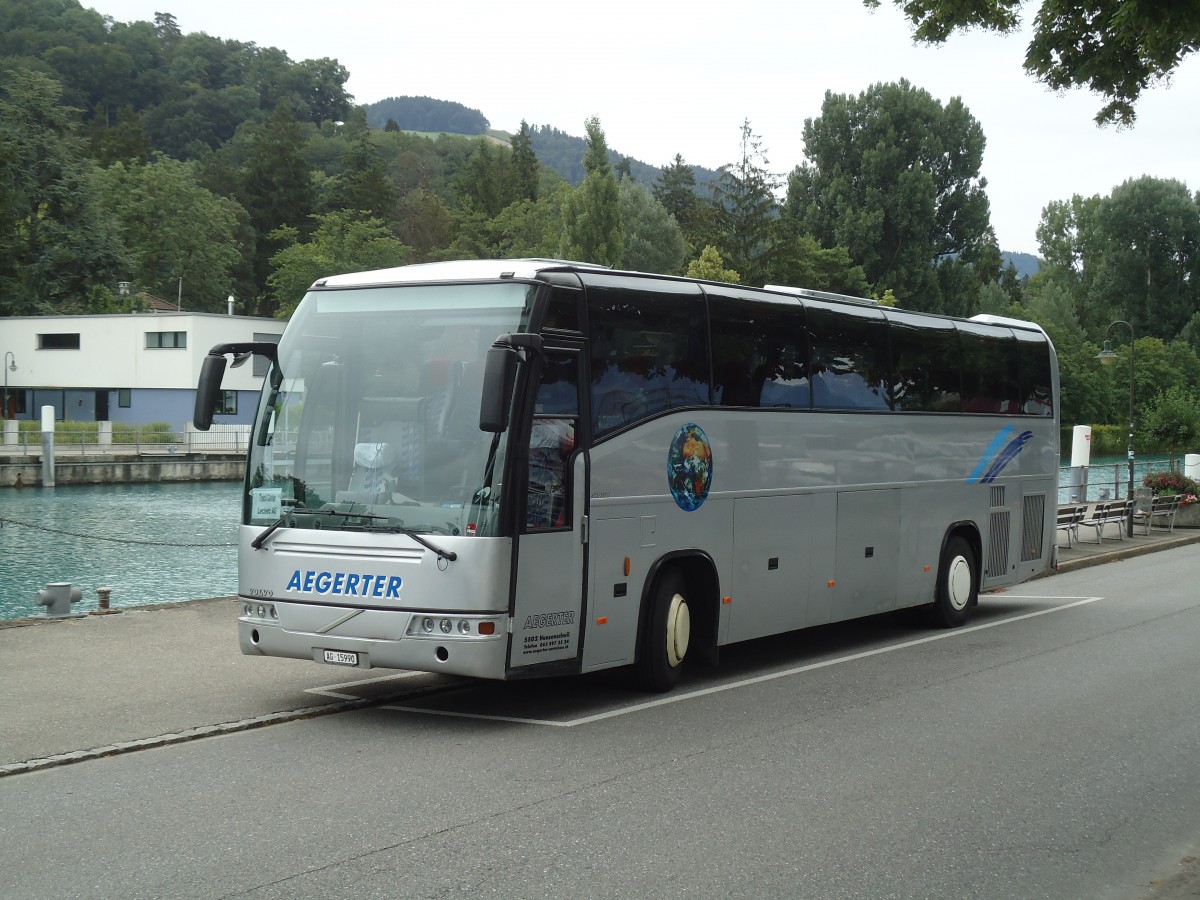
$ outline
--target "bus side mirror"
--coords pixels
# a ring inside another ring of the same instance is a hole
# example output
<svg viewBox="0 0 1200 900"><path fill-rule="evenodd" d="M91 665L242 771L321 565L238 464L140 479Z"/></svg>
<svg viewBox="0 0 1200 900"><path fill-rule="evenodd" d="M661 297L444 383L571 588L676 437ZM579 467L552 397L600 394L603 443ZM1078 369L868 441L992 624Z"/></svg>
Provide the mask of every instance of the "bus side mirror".
<svg viewBox="0 0 1200 900"><path fill-rule="evenodd" d="M485 362L480 414L480 430L499 434L506 430L518 363L522 358L520 351L530 354L541 354L543 350L543 341L540 335L528 333L499 334L487 354Z"/></svg>
<svg viewBox="0 0 1200 900"><path fill-rule="evenodd" d="M495 433L503 433L508 428L508 417L519 356L516 348L496 343L488 351L486 356L482 389L479 425L481 431Z"/></svg>
<svg viewBox="0 0 1200 900"><path fill-rule="evenodd" d="M197 430L206 431L211 427L214 411L220 395L223 377L226 366L226 359L224 355L210 355L203 360L196 396L193 417L193 424Z"/></svg>

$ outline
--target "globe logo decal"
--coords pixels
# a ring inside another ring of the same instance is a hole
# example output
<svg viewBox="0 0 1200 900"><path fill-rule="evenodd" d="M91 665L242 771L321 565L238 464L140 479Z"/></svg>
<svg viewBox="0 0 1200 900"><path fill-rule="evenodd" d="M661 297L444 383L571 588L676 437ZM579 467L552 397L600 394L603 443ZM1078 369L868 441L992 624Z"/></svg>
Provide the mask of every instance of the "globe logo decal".
<svg viewBox="0 0 1200 900"><path fill-rule="evenodd" d="M694 423L684 424L676 433L669 448L667 469L668 483L675 502L684 511L691 512L699 508L707 498L712 480L712 452L710 443L704 431Z"/></svg>

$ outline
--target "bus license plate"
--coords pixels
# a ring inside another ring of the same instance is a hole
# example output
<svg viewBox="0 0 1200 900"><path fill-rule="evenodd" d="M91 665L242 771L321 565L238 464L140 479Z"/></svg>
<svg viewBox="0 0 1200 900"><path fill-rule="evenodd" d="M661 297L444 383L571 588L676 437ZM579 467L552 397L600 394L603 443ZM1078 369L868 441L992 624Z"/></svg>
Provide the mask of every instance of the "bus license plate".
<svg viewBox="0 0 1200 900"><path fill-rule="evenodd" d="M358 666L358 654L355 652L351 652L327 649L323 651L323 656L324 662L335 665L352 666Z"/></svg>

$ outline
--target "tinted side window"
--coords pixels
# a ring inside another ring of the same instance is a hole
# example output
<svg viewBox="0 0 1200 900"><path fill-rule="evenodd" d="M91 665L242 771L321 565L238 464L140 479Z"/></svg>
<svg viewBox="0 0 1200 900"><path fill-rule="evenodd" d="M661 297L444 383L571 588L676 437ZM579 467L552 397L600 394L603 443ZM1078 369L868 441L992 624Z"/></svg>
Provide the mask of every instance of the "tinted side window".
<svg viewBox="0 0 1200 900"><path fill-rule="evenodd" d="M1009 414L1020 412L1016 338L1008 328L977 323L957 322L956 327L959 332L963 389L963 413L993 413Z"/></svg>
<svg viewBox="0 0 1200 900"><path fill-rule="evenodd" d="M571 520L570 505L570 477L569 458L576 445L577 419L577 382L578 354L549 350L542 359L542 375L535 403L529 446L526 527L530 530L567 527Z"/></svg>
<svg viewBox="0 0 1200 900"><path fill-rule="evenodd" d="M887 314L891 359L891 393L894 409L903 411L956 412L961 409L961 381L959 368L957 334L951 322L938 320L923 320L918 328L918 319L890 310Z"/></svg>
<svg viewBox="0 0 1200 900"><path fill-rule="evenodd" d="M824 308L806 304L811 347L813 408L827 408L889 410L886 388L888 357L886 324L881 314L870 310Z"/></svg>
<svg viewBox="0 0 1200 900"><path fill-rule="evenodd" d="M550 291L546 303L546 309L542 326L543 330L551 329L578 332L580 329L578 308L581 297L581 291L555 286Z"/></svg>
<svg viewBox="0 0 1200 900"><path fill-rule="evenodd" d="M709 295L709 311L713 338L714 400L719 405L730 406L810 408L807 336L804 323L804 308L797 302L766 302L756 299Z"/></svg>
<svg viewBox="0 0 1200 900"><path fill-rule="evenodd" d="M1052 378L1049 345L1046 339L1041 335L1016 329L1012 329L1018 341L1018 357L1020 376L1021 411L1028 415L1054 416L1054 399L1052 393Z"/></svg>
<svg viewBox="0 0 1200 900"><path fill-rule="evenodd" d="M625 278L587 286L587 303L591 343L592 412L595 436L600 436L629 423L669 409L709 403L708 351L703 298L695 286L672 283L664 284Z"/></svg>

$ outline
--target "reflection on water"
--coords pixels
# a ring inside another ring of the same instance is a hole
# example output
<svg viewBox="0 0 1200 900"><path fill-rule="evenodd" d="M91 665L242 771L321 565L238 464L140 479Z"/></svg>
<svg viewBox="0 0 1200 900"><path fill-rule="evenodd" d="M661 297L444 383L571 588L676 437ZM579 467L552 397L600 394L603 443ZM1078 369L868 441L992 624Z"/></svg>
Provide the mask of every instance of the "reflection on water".
<svg viewBox="0 0 1200 900"><path fill-rule="evenodd" d="M0 490L0 516L5 520L0 530L0 620L44 614L45 608L37 604L35 594L49 582L66 581L83 590L83 598L72 611L85 612L97 609L97 587L112 587L112 607L136 606L235 594L237 585L236 542L241 482L87 485ZM38 525L43 531L16 522Z"/></svg>

